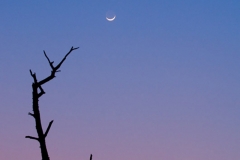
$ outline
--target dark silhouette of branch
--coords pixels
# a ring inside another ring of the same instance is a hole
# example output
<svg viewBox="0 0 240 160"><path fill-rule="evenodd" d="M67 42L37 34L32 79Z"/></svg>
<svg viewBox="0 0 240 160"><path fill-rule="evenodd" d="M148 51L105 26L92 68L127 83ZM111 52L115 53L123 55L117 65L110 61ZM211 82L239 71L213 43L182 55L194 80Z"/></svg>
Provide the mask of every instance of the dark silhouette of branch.
<svg viewBox="0 0 240 160"><path fill-rule="evenodd" d="M90 160L92 160L92 153L90 156Z"/></svg>
<svg viewBox="0 0 240 160"><path fill-rule="evenodd" d="M35 72L34 75L30 69L30 73L34 80L34 83L37 83L37 80Z"/></svg>
<svg viewBox="0 0 240 160"><path fill-rule="evenodd" d="M47 135L50 129L53 122L53 119L49 124L45 133L44 136L47 137Z"/></svg>
<svg viewBox="0 0 240 160"><path fill-rule="evenodd" d="M55 61L51 62L47 55L45 51L43 51L45 56L47 59L49 63L51 68L52 68L52 71L54 69L53 64L54 62Z"/></svg>
<svg viewBox="0 0 240 160"><path fill-rule="evenodd" d="M41 97L44 93L45 95L45 92L42 87L43 86L39 86L40 92L38 95L38 97Z"/></svg>
<svg viewBox="0 0 240 160"><path fill-rule="evenodd" d="M29 115L35 118L34 116L35 115L29 112L28 115Z"/></svg>
<svg viewBox="0 0 240 160"><path fill-rule="evenodd" d="M24 137L27 138L39 141L39 139L35 137L29 136Z"/></svg>
<svg viewBox="0 0 240 160"><path fill-rule="evenodd" d="M55 73L60 71L57 70L61 67L62 64L66 59L69 54L73 51L79 48L80 47L74 48L73 46L70 50L65 56L59 64L55 67L53 65L54 61L51 62L46 53L45 54L45 50L44 52L45 56L47 59L51 68L52 68L51 74L46 78L42 80L39 82L38 83L39 87L40 86L54 78L55 78Z"/></svg>
<svg viewBox="0 0 240 160"><path fill-rule="evenodd" d="M71 48L69 51L55 68L53 65L53 60L52 63L44 50L44 54L47 59L52 70L50 75L48 76L44 79L38 82L36 75L36 73L33 73L30 69L30 74L32 77L34 82L32 84L32 89L33 109L33 113L27 113L31 116L34 117L35 121L38 138L30 136L26 136L25 138L36 140L40 143L40 145L42 160L50 160L50 158L49 158L45 140L48 134L53 122L53 120L50 122L44 134L42 127L40 114L39 107L39 99L45 92L42 87L42 85L48 82L54 78L55 77L55 73L60 71L58 69L60 68L62 64L66 59L69 54L73 51L79 48L79 47L76 48L72 47ZM40 89L40 93L39 91Z"/></svg>

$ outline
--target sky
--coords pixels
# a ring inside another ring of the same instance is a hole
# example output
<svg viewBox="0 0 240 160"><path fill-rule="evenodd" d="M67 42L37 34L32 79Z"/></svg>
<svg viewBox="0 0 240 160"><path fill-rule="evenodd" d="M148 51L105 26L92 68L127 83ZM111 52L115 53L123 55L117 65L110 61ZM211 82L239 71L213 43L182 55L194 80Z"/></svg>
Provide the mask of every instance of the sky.
<svg viewBox="0 0 240 160"><path fill-rule="evenodd" d="M50 74L51 69L43 53L44 49L51 60L57 64L72 47L81 47L69 55L54 79L43 86L46 93L40 99L40 110L44 131L50 121L55 120L47 137L47 147L51 160L87 160L92 153L94 160L145 160L149 159L164 160L240 160L240 154L240 30L240 0L153 0L100 0L82 1L44 0L38 1L23 0L19 1L9 0L1 0L0 5L0 127L0 159L9 160L41 159L39 145L36 141L24 138L28 135L37 136L33 117L26 115L32 111L32 95L31 85L33 81L28 69L36 73L39 81ZM107 11L113 11L116 15L116 19L110 22L105 19Z"/></svg>

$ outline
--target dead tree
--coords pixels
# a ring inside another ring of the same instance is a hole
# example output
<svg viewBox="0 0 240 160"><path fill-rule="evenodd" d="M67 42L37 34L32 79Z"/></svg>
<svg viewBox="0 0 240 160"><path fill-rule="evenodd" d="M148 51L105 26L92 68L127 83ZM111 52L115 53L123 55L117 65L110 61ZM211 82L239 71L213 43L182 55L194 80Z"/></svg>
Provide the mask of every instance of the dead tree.
<svg viewBox="0 0 240 160"><path fill-rule="evenodd" d="M53 122L53 120L49 122L49 124L45 132L43 130L41 122L41 118L39 108L39 99L45 92L41 85L43 85L51 80L56 77L55 76L56 72L60 72L60 70L59 70L62 64L66 59L69 54L73 51L79 48L79 47L76 48L72 47L71 48L69 51L61 61L59 64L54 67L53 65L54 61L50 61L49 57L47 55L44 50L44 54L47 59L50 66L52 70L50 75L44 79L43 79L40 81L37 80L37 78L36 73L33 73L30 69L30 73L32 77L34 82L32 84L32 97L33 105L32 103L33 113L27 113L35 119L36 130L38 135L38 137L28 136L24 137L27 138L32 139L38 141L40 145L42 160L50 160L47 149L46 142L46 138L51 127Z"/></svg>

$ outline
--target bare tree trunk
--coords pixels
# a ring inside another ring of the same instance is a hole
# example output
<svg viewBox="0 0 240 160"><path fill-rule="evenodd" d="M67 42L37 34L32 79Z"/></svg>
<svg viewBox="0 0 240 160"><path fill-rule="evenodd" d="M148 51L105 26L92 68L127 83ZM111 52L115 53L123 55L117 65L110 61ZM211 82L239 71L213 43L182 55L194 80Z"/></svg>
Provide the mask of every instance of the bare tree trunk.
<svg viewBox="0 0 240 160"><path fill-rule="evenodd" d="M78 49L78 47L76 48L72 47L59 64L55 67L53 65L54 62L53 61L51 62L44 50L44 54L47 59L52 70L50 75L44 79L40 81L37 81L36 73L32 73L31 69L30 72L30 73L33 78L34 81L32 85L32 90L33 106L33 113L27 113L30 115L35 119L36 129L38 136L39 137L26 136L25 138L33 139L38 141L40 145L42 160L50 160L48 153L46 144L46 140L45 140L53 122L53 120L49 122L49 124L44 134L41 122L41 118L39 108L39 104L38 102L40 97L45 93L42 87L42 85L48 82L54 78L55 78L55 74L56 72L60 72L60 70L58 70L69 54L74 50ZM40 90L40 92L37 91Z"/></svg>

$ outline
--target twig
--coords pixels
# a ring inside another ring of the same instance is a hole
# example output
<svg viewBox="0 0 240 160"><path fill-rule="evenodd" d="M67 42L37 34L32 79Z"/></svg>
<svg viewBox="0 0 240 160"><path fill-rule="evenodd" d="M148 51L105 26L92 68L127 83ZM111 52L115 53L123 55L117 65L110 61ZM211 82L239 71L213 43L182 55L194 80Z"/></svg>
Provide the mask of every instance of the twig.
<svg viewBox="0 0 240 160"><path fill-rule="evenodd" d="M35 118L34 114L33 114L29 112L28 115L29 115Z"/></svg>
<svg viewBox="0 0 240 160"><path fill-rule="evenodd" d="M24 137L26 138L33 139L39 141L39 139L35 137L29 136Z"/></svg>
<svg viewBox="0 0 240 160"><path fill-rule="evenodd" d="M44 135L44 137L47 137L47 135L50 129L53 122L53 119L49 124L46 131Z"/></svg>

